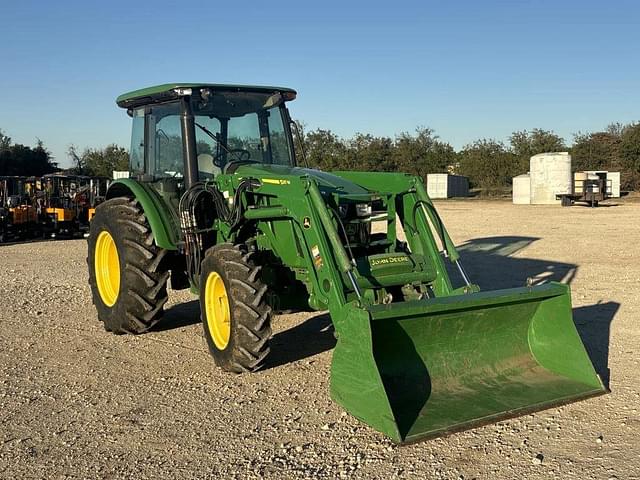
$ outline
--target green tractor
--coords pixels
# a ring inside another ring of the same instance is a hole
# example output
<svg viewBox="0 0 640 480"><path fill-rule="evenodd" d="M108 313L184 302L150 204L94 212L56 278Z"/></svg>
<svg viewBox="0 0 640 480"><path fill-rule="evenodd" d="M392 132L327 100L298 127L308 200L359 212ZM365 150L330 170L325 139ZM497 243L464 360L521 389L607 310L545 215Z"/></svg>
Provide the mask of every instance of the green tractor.
<svg viewBox="0 0 640 480"><path fill-rule="evenodd" d="M222 369L237 373L256 371L268 364L273 314L287 310L329 311L337 339L331 366L331 397L351 414L398 442L415 441L606 392L589 359L572 321L569 287L557 283L485 292L469 281L453 244L419 177L398 173L352 172L325 172L299 166L287 103L297 97L294 90L277 87L206 84L167 84L126 93L116 101L133 119L129 179L114 180L91 222L88 261L91 290L98 315L107 330L117 334L147 332L162 317L169 281L172 289L188 288L199 296L204 334L213 359ZM452 286L446 261L459 271L461 287Z"/></svg>

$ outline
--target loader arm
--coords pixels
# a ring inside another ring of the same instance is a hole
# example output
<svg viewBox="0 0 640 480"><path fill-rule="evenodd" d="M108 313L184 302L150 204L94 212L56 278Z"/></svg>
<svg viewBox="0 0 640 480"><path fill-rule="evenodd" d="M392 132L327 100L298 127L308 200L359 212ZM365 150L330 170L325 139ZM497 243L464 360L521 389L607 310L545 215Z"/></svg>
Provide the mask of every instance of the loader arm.
<svg viewBox="0 0 640 480"><path fill-rule="evenodd" d="M309 274L305 281L308 286L313 308L324 309L334 305L342 305L355 300L361 305L377 303L374 296L365 291L373 289L360 270L361 258L351 258L340 235L329 205L331 194L321 192L321 188L313 178L281 175L276 183L257 178L261 185L251 193L256 198L254 206L245 209L245 220L257 222L257 229L260 233L258 240L261 247L272 251L290 268L305 268ZM411 254L417 256L428 265L425 269L432 273L428 287L433 290L433 296L444 296L456 293L452 286L429 223L439 224L452 257L455 248L437 215L429 215L429 209L418 208L424 203L430 202L423 189L415 188L416 184L421 185L415 177L400 175L400 181L390 185L382 179L379 184L385 184L385 191L388 226L395 226L397 212L406 233ZM289 247L292 243L303 247L293 253ZM400 253L392 246L387 254ZM304 225L304 219L309 219L308 224Z"/></svg>
<svg viewBox="0 0 640 480"><path fill-rule="evenodd" d="M279 178L280 183L262 182L260 187L251 193L257 197L257 205L246 210L244 216L249 221L255 221L259 232L258 243L261 248L270 250L289 267L303 272L303 279L309 291L309 305L316 310L328 309L334 305L344 305L357 298L353 285L347 285L341 274L352 274L354 266L349 259L336 230L331 223L331 217L316 183L311 179L292 176ZM308 226L303 225L304 219L308 219ZM296 249L291 250L291 244L297 245Z"/></svg>

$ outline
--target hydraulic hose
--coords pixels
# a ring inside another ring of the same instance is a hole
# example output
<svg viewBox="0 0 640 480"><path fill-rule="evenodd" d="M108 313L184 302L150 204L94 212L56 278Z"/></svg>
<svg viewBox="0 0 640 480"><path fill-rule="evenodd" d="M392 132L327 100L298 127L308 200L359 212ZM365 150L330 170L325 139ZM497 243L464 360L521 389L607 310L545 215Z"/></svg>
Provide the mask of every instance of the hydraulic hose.
<svg viewBox="0 0 640 480"><path fill-rule="evenodd" d="M416 181L415 184L417 194L425 215L432 223L436 229L446 253L451 262L455 262L459 260L459 255L440 217L428 196L421 181Z"/></svg>
<svg viewBox="0 0 640 480"><path fill-rule="evenodd" d="M455 264L463 280L468 287L472 285L460 261L460 256L443 223L438 213L427 194L421 181L416 181L415 185L419 200L420 205L426 218L430 219L436 230L443 246L445 255L451 262Z"/></svg>

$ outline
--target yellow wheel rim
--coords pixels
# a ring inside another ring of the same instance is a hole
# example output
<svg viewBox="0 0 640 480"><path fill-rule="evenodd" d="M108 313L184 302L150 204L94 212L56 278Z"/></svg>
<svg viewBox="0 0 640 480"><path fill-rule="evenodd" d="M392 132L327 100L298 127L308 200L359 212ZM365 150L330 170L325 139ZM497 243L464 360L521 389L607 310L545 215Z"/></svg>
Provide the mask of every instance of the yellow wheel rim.
<svg viewBox="0 0 640 480"><path fill-rule="evenodd" d="M206 322L209 333L216 347L221 350L225 349L229 342L231 329L230 326L230 311L229 302L226 289L222 277L216 272L211 272L207 278L205 286L205 306Z"/></svg>
<svg viewBox="0 0 640 480"><path fill-rule="evenodd" d="M96 281L99 294L103 302L106 306L111 307L116 303L119 293L120 285L120 269L118 251L114 239L108 231L103 230L98 236L96 243L94 260Z"/></svg>

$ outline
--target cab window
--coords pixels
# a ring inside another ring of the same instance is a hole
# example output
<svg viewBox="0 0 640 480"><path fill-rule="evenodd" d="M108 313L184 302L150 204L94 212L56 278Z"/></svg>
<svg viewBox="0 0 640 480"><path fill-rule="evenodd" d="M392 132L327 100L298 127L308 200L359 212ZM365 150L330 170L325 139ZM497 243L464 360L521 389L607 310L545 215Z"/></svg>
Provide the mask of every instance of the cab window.
<svg viewBox="0 0 640 480"><path fill-rule="evenodd" d="M177 178L183 176L184 170L182 136L180 117L180 106L176 103L153 106L147 116L147 124L149 137L148 160L148 173L157 178L162 177L170 177Z"/></svg>
<svg viewBox="0 0 640 480"><path fill-rule="evenodd" d="M129 171L135 174L144 172L144 108L133 110L132 117L133 117L132 130L131 145L129 155Z"/></svg>

